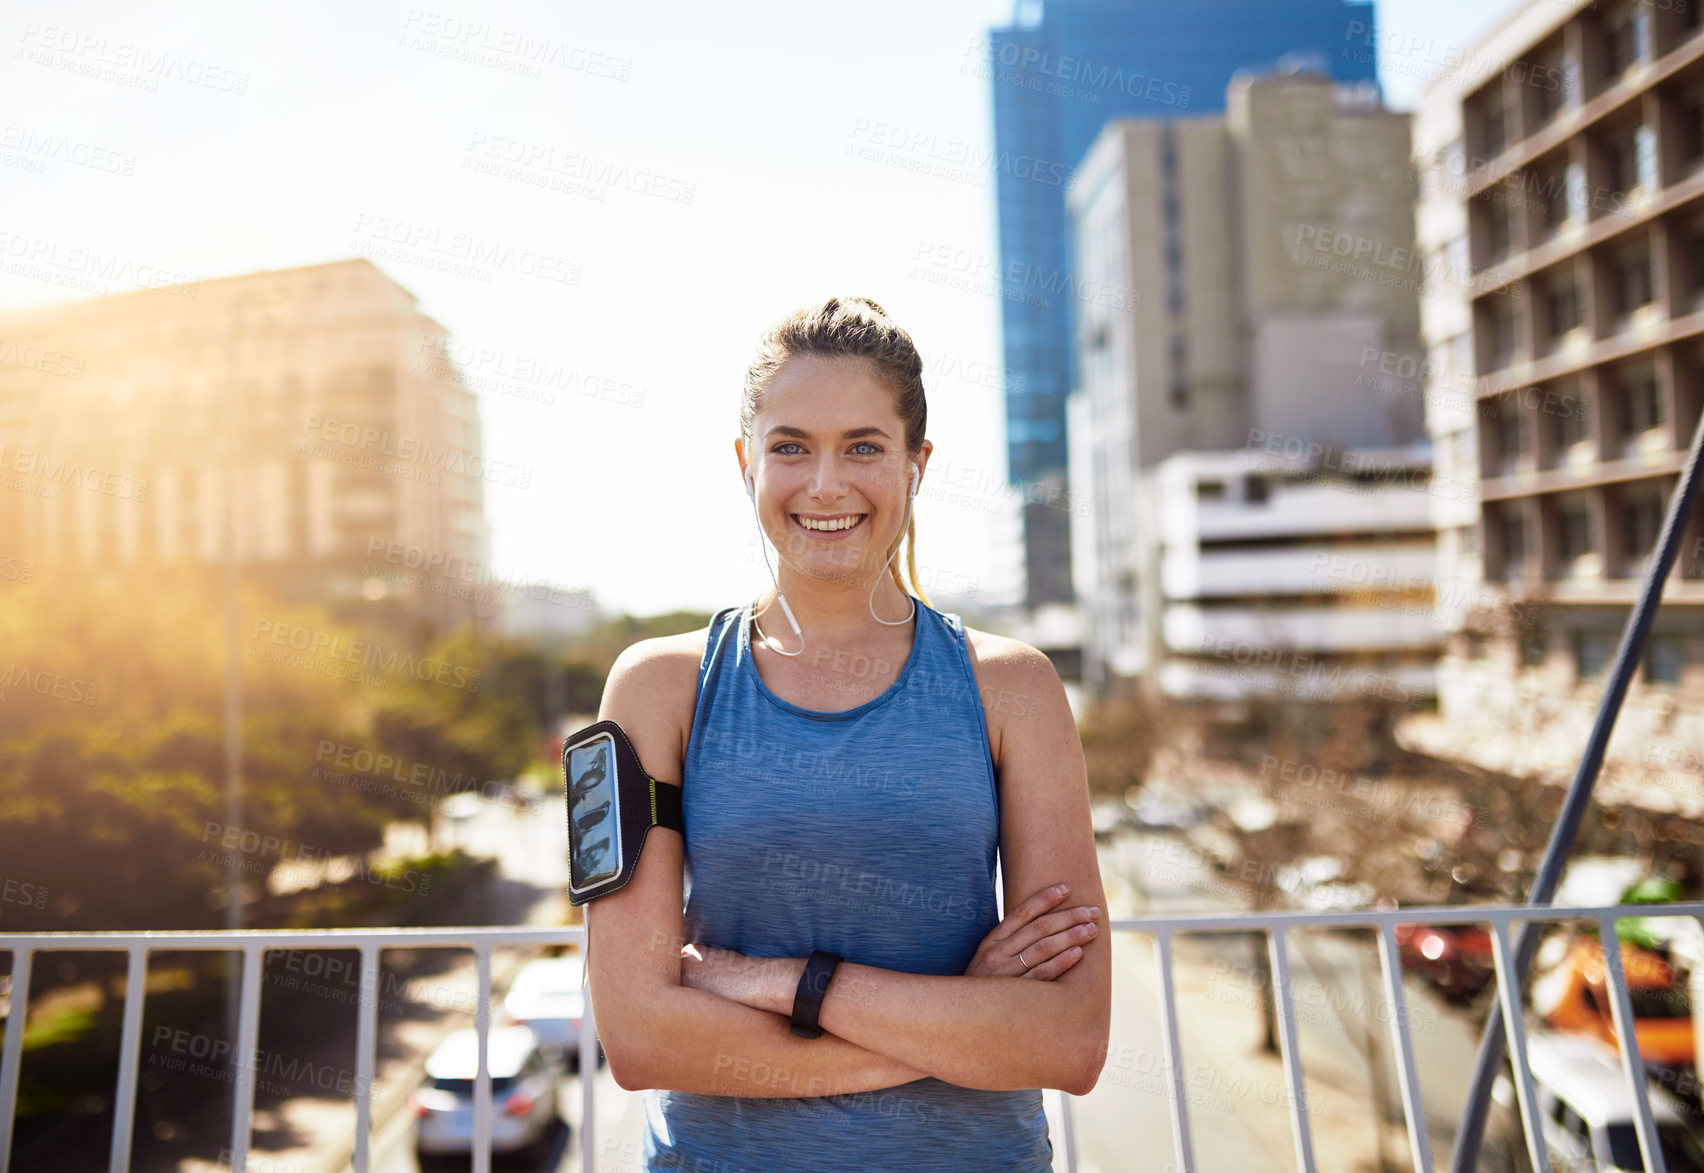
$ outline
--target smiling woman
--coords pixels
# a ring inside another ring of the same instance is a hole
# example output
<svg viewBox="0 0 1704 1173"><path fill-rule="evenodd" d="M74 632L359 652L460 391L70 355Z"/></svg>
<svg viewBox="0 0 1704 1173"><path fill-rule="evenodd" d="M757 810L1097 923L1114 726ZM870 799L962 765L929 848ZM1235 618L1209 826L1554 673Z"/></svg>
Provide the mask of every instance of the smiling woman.
<svg viewBox="0 0 1704 1173"><path fill-rule="evenodd" d="M974 630L930 605L916 585L914 553L903 578L894 559L916 526L910 510L930 457L920 358L908 335L869 299L833 298L783 319L765 335L745 380L735 452L759 528L777 550L773 587L748 604L723 608L702 631L636 643L612 667L599 717L619 722L656 779L681 778L684 836L660 835L644 852L627 887L587 904L589 981L612 1071L623 1088L648 1088L645 1169L1046 1171L1053 1160L1040 1089L1087 1093L1103 1066L1110 1018L1110 953L1095 927L1104 898L1092 838L1083 754L1063 688L1050 662L1029 645ZM1025 712L984 704L982 697L1020 693L1037 699ZM777 604L790 638L759 628ZM1007 916L1000 917L994 882L998 860Z"/></svg>

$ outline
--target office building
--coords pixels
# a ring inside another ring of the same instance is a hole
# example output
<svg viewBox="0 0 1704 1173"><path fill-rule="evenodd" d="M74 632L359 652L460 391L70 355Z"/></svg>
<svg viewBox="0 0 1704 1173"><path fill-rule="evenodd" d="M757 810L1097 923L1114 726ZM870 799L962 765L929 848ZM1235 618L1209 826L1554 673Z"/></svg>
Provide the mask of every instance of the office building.
<svg viewBox="0 0 1704 1173"><path fill-rule="evenodd" d="M1323 576L1304 590L1287 565L1327 547L1362 561L1431 540L1425 498L1439 489L1429 479L1419 382L1418 269L1414 256L1409 121L1360 88L1339 86L1323 73L1301 71L1240 77L1228 87L1225 116L1114 120L1094 142L1068 192L1075 270L1091 283L1141 290L1133 306L1083 302L1076 317L1077 384L1071 399L1072 497L1090 504L1073 523L1073 564L1085 625L1085 684L1100 690L1159 671L1173 657L1197 657L1202 649L1166 616L1171 601L1198 611L1272 605L1323 611L1345 603L1344 584ZM1385 632L1355 620L1344 629L1293 646L1409 663L1426 641L1400 623ZM1182 548L1197 548L1199 589L1171 593ZM1261 542L1278 561L1250 560L1250 542ZM1405 596L1415 594L1414 567L1405 561ZM1275 575L1269 594L1259 584L1268 569ZM1198 508L1189 484L1206 487Z"/></svg>
<svg viewBox="0 0 1704 1173"><path fill-rule="evenodd" d="M1578 759L1698 420L1704 392L1704 37L1697 4L1530 2L1509 15L1426 90L1415 120L1415 155L1422 179L1417 225L1422 253L1440 258L1423 297L1427 418L1442 474L1477 487L1466 500L1438 501L1440 575L1453 595L1494 605L1459 607L1439 676L1440 714L1412 725L1418 744L1487 765L1567 781ZM1704 785L1704 519L1693 515L1612 738L1599 795L1608 802L1621 786L1697 808Z"/></svg>
<svg viewBox="0 0 1704 1173"><path fill-rule="evenodd" d="M1070 267L1064 185L1103 126L1120 117L1171 118L1222 113L1225 87L1239 70L1267 71L1287 62L1319 69L1338 82L1376 86L1377 31L1372 4L1317 0L1043 0L1019 4L1013 22L976 45L974 67L988 76L993 91L1002 332L1006 371L1009 480L1029 488L1023 512L1027 606L1071 602L1069 518L1044 500L1062 490L1067 478L1066 397L1075 384L1071 350L1073 311L1088 302L1155 295L1149 287L1088 287Z"/></svg>

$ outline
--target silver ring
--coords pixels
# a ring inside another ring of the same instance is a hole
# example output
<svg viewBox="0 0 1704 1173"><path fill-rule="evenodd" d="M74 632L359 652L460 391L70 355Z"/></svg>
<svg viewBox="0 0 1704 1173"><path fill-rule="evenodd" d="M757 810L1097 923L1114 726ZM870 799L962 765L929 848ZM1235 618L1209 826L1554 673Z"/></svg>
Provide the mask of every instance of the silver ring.
<svg viewBox="0 0 1704 1173"><path fill-rule="evenodd" d="M1021 949L1019 955L1020 962L1023 963L1026 970L1031 968L1028 963L1024 959L1022 950Z"/></svg>

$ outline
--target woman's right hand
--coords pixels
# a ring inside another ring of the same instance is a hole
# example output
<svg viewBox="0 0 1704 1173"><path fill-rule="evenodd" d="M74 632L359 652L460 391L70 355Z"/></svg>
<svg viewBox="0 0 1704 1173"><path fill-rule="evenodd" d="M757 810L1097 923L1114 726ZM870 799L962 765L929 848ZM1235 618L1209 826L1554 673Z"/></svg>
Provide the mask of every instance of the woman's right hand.
<svg viewBox="0 0 1704 1173"><path fill-rule="evenodd" d="M1028 897L996 926L979 946L964 976L1014 976L1050 980L1064 973L1081 959L1083 944L1098 934L1099 907L1079 906L1053 911L1069 893L1067 885L1058 885Z"/></svg>

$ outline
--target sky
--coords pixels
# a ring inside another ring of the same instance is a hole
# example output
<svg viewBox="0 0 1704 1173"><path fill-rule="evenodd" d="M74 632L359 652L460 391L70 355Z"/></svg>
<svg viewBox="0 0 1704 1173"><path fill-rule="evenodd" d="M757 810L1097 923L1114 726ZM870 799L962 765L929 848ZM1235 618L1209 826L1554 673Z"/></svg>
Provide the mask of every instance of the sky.
<svg viewBox="0 0 1704 1173"><path fill-rule="evenodd" d="M859 5L743 0L718 6L670 0L610 4L307 2L260 8L197 0L162 6L70 2L9 4L0 31L8 46L0 83L0 261L28 247L90 248L200 280L369 255L455 337L455 354L480 392L486 456L528 473L486 483L494 575L593 590L602 608L642 614L682 607L708 611L754 597L769 581L734 455L740 382L758 336L777 317L832 293L860 293L878 300L911 334L925 357L933 474L914 504L924 589L986 605L1017 599L1022 578L1015 498L998 490L1005 467L998 301L925 279L997 259L992 176L920 174L862 150L902 137L953 157L987 158L993 149L990 83L975 69L975 44L1013 14L1010 0L869 0ZM1390 0L1377 5L1386 104L1412 111L1425 81L1413 61L1445 59L1515 8L1520 0ZM0 311L56 303L76 295L11 263L0 264ZM461 236L540 261L461 274L432 265ZM577 385L548 404L519 396L504 375L538 362L572 369ZM81 161L20 151L20 143L77 142ZM138 56L168 62L162 74L137 68Z"/></svg>

